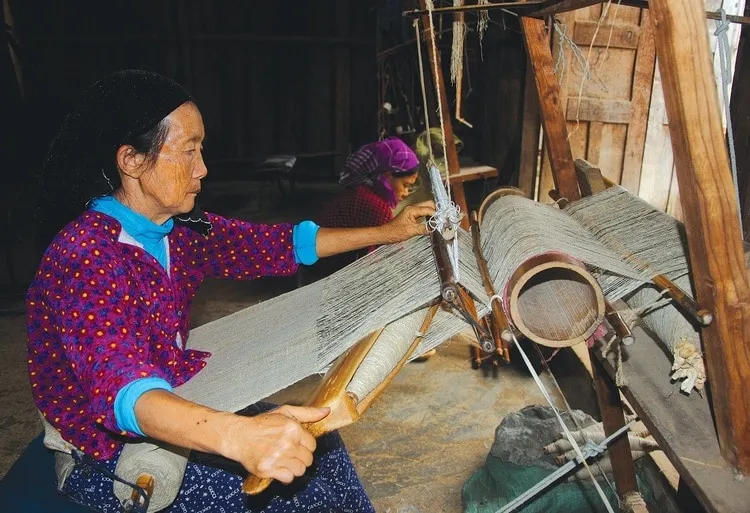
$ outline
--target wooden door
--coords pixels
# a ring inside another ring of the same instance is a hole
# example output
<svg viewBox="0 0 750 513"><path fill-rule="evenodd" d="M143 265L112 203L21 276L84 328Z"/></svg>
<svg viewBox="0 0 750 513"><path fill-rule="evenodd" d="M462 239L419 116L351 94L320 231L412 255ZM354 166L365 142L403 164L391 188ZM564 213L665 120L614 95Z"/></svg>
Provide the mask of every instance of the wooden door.
<svg viewBox="0 0 750 513"><path fill-rule="evenodd" d="M606 177L630 190L658 208L680 219L681 209L660 75L655 60L652 26L647 9L619 6L613 2L557 15L559 29L552 34L553 53L560 65L557 71L562 101L567 117L569 140L574 158L584 158L599 166ZM554 187L547 155L542 151L541 173L538 182L538 200L544 202L551 202L547 192ZM720 105L724 108L716 34L717 21L707 20ZM723 7L728 14L742 14L746 0L705 0L706 10L714 12ZM733 71L741 27L732 23L728 33ZM586 63L588 61L588 75L583 80Z"/></svg>
<svg viewBox="0 0 750 513"><path fill-rule="evenodd" d="M583 158L599 165L605 177L638 193L638 189L647 125L646 121L650 102L655 58L652 29L647 10L613 4L594 6L559 15L557 25L552 37L562 103L566 116L570 143L574 158ZM549 203L548 191L553 188L550 166L543 152L538 199Z"/></svg>

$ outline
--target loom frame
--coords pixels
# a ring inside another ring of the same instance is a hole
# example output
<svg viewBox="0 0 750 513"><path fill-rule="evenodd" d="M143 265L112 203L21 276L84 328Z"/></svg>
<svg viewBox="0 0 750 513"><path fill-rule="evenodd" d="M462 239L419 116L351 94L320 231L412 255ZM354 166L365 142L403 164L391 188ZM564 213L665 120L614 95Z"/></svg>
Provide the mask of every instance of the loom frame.
<svg viewBox="0 0 750 513"><path fill-rule="evenodd" d="M724 142L718 99L709 57L707 29L703 20L716 14L706 13L700 0L650 0L637 2L638 7L648 7L655 34L656 51L662 76L671 136L690 252L689 259L699 302L715 317L710 325L702 328L701 337L706 356L711 394L708 404L708 450L717 449L721 456L713 473L702 476L684 462L676 445L662 431L658 416L672 413L669 402L656 409L647 409L639 399L636 408L690 488L708 512L742 511L750 501L727 503L725 494L715 493L719 487L717 473L730 480L734 470L750 474L750 382L746 378L750 373L750 290L745 270L737 212L739 207L733 194L727 152ZM602 2L595 0L548 0L540 9L527 9L520 21L536 88L546 144L556 190L549 195L565 201L576 201L582 192L574 165L544 20L543 16L590 6ZM613 367L595 353L590 354L599 402L607 434L624 423L621 400L614 383ZM617 490L622 500L637 490L631 453L627 443L624 448L613 448L618 460L613 460ZM444 113L448 165L455 156L450 120ZM434 82L441 101L446 101L442 72L438 66ZM404 14L426 18L425 1L418 0L419 9ZM425 22L424 36L429 43L434 36ZM638 396L625 387L622 391L635 400ZM630 511L646 511L644 506L634 505ZM705 117L705 122L697 122L695 112ZM645 337L642 330L635 333L635 338ZM746 23L750 20L737 19L732 21ZM431 61L440 57L430 55Z"/></svg>

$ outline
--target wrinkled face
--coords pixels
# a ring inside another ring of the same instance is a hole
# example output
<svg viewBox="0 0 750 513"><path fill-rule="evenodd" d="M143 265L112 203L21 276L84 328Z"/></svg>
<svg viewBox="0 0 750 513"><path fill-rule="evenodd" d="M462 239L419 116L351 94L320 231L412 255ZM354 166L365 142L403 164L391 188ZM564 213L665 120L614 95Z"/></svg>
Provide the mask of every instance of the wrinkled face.
<svg viewBox="0 0 750 513"><path fill-rule="evenodd" d="M418 178L418 174L417 172L407 175L394 175L392 172L387 173L388 180L397 201L401 201L407 198L413 191L413 189Z"/></svg>
<svg viewBox="0 0 750 513"><path fill-rule="evenodd" d="M205 132L201 114L193 103L185 103L169 114L166 119L169 125L167 137L155 163L140 176L141 188L156 210L169 216L187 213L192 210L197 195L201 189L201 179L208 175L202 154Z"/></svg>

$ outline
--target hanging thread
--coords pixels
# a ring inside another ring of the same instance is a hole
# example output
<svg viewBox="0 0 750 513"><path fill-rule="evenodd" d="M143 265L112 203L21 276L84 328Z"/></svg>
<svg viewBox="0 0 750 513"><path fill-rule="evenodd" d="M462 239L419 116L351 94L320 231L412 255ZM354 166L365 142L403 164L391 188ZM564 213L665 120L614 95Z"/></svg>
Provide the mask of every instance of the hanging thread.
<svg viewBox="0 0 750 513"><path fill-rule="evenodd" d="M443 156L446 162L446 176L444 182L440 171L435 164L430 133L429 117L427 103L418 21L415 19L414 23L418 55L420 78L425 115L425 125L428 136L428 145L430 158L426 165L431 184L431 191L436 204L436 212L428 221L429 228L434 231L438 230L446 240L452 241L448 248L450 258L456 280L460 280L458 229L461 218L460 208L451 200L451 196L445 130L443 120L441 92L438 81L439 73L437 64L438 58L434 37L431 38L434 65L435 87L441 131L441 141L443 152ZM427 0L426 5L429 12L430 30L433 35L432 10L434 6L431 0Z"/></svg>
<svg viewBox="0 0 750 513"><path fill-rule="evenodd" d="M720 61L723 100L725 112L727 135L731 168L735 189L739 220L740 233L743 234L743 221L741 212L739 206L741 202L740 198L736 155L734 137L731 116L731 110L729 88L732 80L731 73L731 51L728 37L729 25L723 6L720 11L721 20L717 22L717 30L713 33L717 36Z"/></svg>

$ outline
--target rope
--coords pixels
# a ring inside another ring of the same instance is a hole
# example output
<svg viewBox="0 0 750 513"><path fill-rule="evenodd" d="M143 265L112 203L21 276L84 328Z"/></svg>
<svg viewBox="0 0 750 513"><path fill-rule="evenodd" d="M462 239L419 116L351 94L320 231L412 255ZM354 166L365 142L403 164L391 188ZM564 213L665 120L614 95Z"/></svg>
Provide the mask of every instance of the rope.
<svg viewBox="0 0 750 513"><path fill-rule="evenodd" d="M436 212L428 221L428 227L433 231L438 230L446 240L451 240L452 244L447 248L456 280L460 279L459 270L458 227L462 215L458 206L451 201L450 186L450 180L448 175L444 183L440 172L434 162L434 156L430 134L429 116L428 112L419 29L418 22L415 18L414 23L420 74L420 81L425 117L425 126L428 137L429 161L427 165L428 174L430 178L432 194L436 204ZM435 85L441 129L441 140L444 158L446 162L446 174L449 175L445 132L443 122L440 92L437 81L437 58L435 58ZM432 36L433 53L437 56L434 38ZM434 8L431 0L427 0L428 9ZM432 31L432 18L430 10L430 26ZM446 188L442 187L445 182Z"/></svg>
<svg viewBox="0 0 750 513"><path fill-rule="evenodd" d="M547 360L545 360L539 347L535 343L534 347L535 347L546 370L563 402L566 409L570 412L572 409L556 378L549 365L549 361L552 357ZM605 471L600 464L600 462L597 458L594 463L595 463L600 472L614 496L619 500L619 497L614 485L610 481ZM569 415L576 426L577 433L580 434L581 438L585 438L585 430L575 415Z"/></svg>
<svg viewBox="0 0 750 513"><path fill-rule="evenodd" d="M588 472L595 487L608 513L614 513L613 508L585 460L600 453L606 448L606 444L617 436L629 429L633 422L625 426L609 437L599 446L605 446L592 454L595 449L592 444L588 443L581 448L563 420L557 408L553 403L546 388L539 377L525 352L515 336L511 330L511 336L536 384L554 413L566 436L577 456L575 460L571 460L572 465L567 464L508 504L496 513L508 513L544 489L558 478L574 468L577 464L582 463ZM555 479L550 480L554 475Z"/></svg>
<svg viewBox="0 0 750 513"><path fill-rule="evenodd" d="M627 386L627 381L624 375L623 368L622 349L621 340L615 335L613 335L602 350L601 353L605 358L611 350L613 345L616 346L617 353L616 370L615 382L618 387Z"/></svg>
<svg viewBox="0 0 750 513"><path fill-rule="evenodd" d="M731 117L729 86L732 80L731 73L731 51L728 37L729 23L726 16L726 12L722 6L719 12L721 16L721 20L717 22L717 30L713 33L717 36L722 85L722 93L724 101L727 134L732 175L734 180L739 220L740 232L743 233L742 222L742 215L739 209L740 201L738 178L737 163Z"/></svg>

